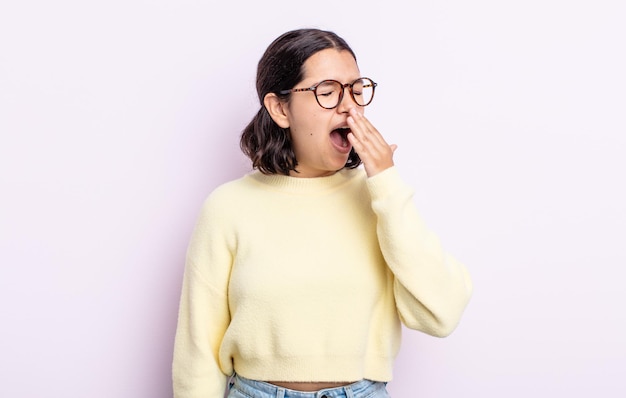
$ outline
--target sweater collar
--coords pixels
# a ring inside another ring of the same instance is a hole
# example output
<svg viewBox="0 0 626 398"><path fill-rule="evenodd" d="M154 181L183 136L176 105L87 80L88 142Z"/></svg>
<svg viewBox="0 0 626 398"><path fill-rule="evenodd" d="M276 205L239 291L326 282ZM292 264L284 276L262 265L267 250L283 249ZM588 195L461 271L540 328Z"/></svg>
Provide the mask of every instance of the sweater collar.
<svg viewBox="0 0 626 398"><path fill-rule="evenodd" d="M263 185L267 188L287 193L298 194L304 194L319 193L330 190L336 189L344 185L360 172L360 169L350 169L344 168L332 175L323 177L305 178L295 177L275 174L267 175L255 170L246 176Z"/></svg>

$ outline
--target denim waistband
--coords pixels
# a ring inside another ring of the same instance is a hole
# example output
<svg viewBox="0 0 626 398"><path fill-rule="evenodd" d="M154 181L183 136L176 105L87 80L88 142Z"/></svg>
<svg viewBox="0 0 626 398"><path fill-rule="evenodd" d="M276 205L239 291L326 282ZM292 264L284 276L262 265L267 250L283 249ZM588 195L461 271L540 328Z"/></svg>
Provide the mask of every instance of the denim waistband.
<svg viewBox="0 0 626 398"><path fill-rule="evenodd" d="M233 381L234 387L250 397L277 398L363 398L377 395L373 394L380 389L384 390L386 383L367 380L363 380L343 386L339 387L323 389L318 391L309 392L292 390L261 381L251 380L235 374Z"/></svg>

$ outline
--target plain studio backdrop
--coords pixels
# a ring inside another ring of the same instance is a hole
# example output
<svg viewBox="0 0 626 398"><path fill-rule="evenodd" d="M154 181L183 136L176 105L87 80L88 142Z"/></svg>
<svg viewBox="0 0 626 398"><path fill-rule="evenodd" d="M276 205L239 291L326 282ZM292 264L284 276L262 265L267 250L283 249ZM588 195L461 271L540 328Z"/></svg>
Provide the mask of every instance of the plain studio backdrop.
<svg viewBox="0 0 626 398"><path fill-rule="evenodd" d="M254 87L256 63L269 43L284 31L307 26L329 29L344 37L356 52L362 74L379 82L375 100L366 113L390 143L397 143L396 164L406 181L414 187L416 206L450 251L469 267L476 291L456 332L443 340L406 330L390 388L393 397L624 397L626 365L626 215L625 211L626 89L626 7L622 1L405 1L229 2L179 0L45 1L4 1L0 8L0 397L171 398L171 357L186 247L202 201L217 185L247 173L251 167L238 148L239 133L259 107Z"/></svg>

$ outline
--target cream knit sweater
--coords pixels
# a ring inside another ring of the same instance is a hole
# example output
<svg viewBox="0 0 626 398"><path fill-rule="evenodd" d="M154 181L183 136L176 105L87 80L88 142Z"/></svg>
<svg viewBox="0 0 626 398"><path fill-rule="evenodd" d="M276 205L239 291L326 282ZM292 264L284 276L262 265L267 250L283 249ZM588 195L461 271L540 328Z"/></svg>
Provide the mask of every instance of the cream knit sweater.
<svg viewBox="0 0 626 398"><path fill-rule="evenodd" d="M217 188L204 204L188 249L175 345L173 368L175 398L222 398L228 376L235 371L249 379L285 381L356 381L364 378L380 381L391 380L393 362L400 345L401 320L407 327L437 336L446 336L455 328L471 295L471 281L464 267L443 251L437 238L425 227L412 202L413 192L401 179L393 166L369 179L362 169L345 169L329 177L297 178L255 172Z"/></svg>

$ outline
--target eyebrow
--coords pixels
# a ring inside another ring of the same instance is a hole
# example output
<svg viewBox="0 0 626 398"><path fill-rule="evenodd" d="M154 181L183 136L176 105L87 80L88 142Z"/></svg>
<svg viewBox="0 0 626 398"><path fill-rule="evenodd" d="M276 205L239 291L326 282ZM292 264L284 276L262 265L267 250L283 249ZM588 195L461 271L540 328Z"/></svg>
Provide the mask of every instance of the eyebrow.
<svg viewBox="0 0 626 398"><path fill-rule="evenodd" d="M347 82L344 82L340 79L336 78L325 78L317 80L307 85L307 87L311 87L323 81L330 80L337 81L343 84L347 84L352 83L360 78L364 77L360 75L358 76L350 79L349 78ZM300 84L304 85L304 83L300 82L302 83L297 83L296 86L300 85Z"/></svg>

